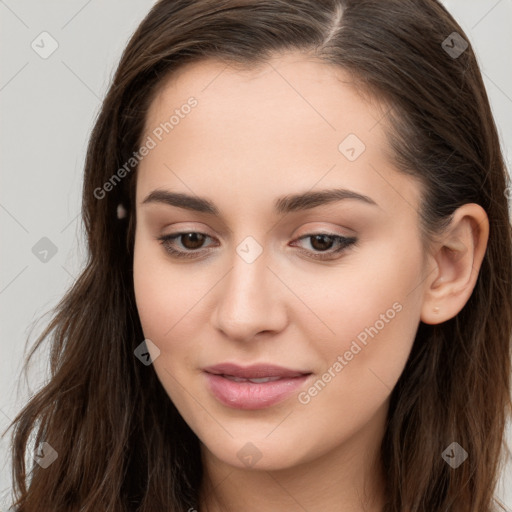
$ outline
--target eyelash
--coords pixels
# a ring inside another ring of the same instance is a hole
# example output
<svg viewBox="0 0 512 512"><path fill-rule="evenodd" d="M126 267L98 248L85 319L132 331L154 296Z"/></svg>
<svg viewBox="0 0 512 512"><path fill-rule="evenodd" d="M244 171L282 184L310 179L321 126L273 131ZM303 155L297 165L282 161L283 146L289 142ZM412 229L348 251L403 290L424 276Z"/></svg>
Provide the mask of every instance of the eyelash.
<svg viewBox="0 0 512 512"><path fill-rule="evenodd" d="M332 260L334 256L344 251L351 246L357 244L357 238L353 237L346 237L329 233L310 233L299 238L296 240L301 240L318 236L325 236L333 239L339 243L339 247L335 250L329 249L326 251L316 253L302 249L300 252L307 253L312 258L318 260ZM188 250L184 251L175 249L171 246L171 242L175 239L187 234L197 234L212 238L202 232L187 231L169 235L164 235L157 238L157 239L167 252L172 256L178 258L198 258L197 254L201 253L205 249Z"/></svg>

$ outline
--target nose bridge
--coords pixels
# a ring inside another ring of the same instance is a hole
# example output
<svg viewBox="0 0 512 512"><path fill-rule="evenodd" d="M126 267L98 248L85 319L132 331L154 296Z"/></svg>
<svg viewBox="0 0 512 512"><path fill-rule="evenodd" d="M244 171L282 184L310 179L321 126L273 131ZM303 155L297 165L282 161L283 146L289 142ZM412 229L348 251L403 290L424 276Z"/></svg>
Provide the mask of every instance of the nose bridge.
<svg viewBox="0 0 512 512"><path fill-rule="evenodd" d="M251 237L247 237L238 245L233 253L231 269L225 277L223 286L218 299L215 317L216 327L222 330L230 338L242 340L249 339L261 331L274 330L280 328L280 322L283 318L282 313L277 306L278 299L277 280L268 267L268 252L257 242Z"/></svg>

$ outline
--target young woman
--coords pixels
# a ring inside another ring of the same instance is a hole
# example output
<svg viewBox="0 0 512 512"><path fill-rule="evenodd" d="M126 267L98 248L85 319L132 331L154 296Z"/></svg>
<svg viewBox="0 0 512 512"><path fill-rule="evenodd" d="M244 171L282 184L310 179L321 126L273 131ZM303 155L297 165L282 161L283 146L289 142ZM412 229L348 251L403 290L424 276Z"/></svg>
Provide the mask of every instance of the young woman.
<svg viewBox="0 0 512 512"><path fill-rule="evenodd" d="M52 342L52 377L12 422L16 511L198 511L489 512L500 509L493 496L500 468L505 423L510 410L512 303L512 241L506 193L507 178L497 133L474 52L460 27L436 0L159 0L128 43L92 133L85 166L83 209L89 252L85 268L33 349L49 338ZM35 448L29 468L24 463L31 439Z"/></svg>

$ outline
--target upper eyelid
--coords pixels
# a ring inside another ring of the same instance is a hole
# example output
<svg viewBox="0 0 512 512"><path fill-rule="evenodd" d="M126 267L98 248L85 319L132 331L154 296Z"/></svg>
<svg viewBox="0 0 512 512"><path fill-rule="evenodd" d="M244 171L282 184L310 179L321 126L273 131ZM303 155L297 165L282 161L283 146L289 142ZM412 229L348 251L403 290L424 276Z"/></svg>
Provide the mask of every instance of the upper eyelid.
<svg viewBox="0 0 512 512"><path fill-rule="evenodd" d="M344 230L349 232L343 233L338 233L335 228L330 229L325 227L309 227L305 233L298 236L294 237L294 239L309 235L318 234L322 234L334 236L338 236L346 238L350 238L356 236L356 232L354 230L347 227L343 227ZM218 238L214 235L208 233L209 228L203 230L203 229L195 227L189 227L191 228L186 227L182 228L175 232L165 233L161 236L174 236L180 234L194 233L201 234L208 236L212 238ZM227 229L231 235L233 233L231 229ZM307 224L314 224L312 221Z"/></svg>
<svg viewBox="0 0 512 512"><path fill-rule="evenodd" d="M320 235L333 236L344 238L352 238L356 235L350 234L338 233L324 229L316 228L318 229L311 229L305 233L298 236L294 237L294 240L300 239L306 237L316 235ZM195 229L182 229L172 233L166 233L160 236L169 238L191 233L203 235L213 239L218 237L211 235L207 232Z"/></svg>
<svg viewBox="0 0 512 512"><path fill-rule="evenodd" d="M208 238L212 239L216 238L206 233L199 231L190 230L188 231L181 231L176 233L172 233L167 235L162 235L161 239L162 238L167 238L172 239L179 240L180 236L191 233L198 234L200 234L205 236ZM196 250L198 252L204 249L205 248L201 248ZM193 250L189 250L186 252L194 252Z"/></svg>

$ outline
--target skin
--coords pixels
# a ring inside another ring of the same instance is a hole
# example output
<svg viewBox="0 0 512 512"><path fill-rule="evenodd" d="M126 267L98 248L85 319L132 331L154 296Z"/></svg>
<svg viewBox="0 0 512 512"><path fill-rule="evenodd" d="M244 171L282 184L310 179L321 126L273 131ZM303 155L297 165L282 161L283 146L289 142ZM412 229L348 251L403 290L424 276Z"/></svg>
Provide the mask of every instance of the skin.
<svg viewBox="0 0 512 512"><path fill-rule="evenodd" d="M137 174L134 282L137 306L144 333L160 350L152 365L165 390L201 442L205 477L200 500L200 510L382 511L384 478L378 456L391 392L405 366L420 320L435 325L459 313L473 290L488 239L488 219L483 209L475 204L464 205L455 214L449 228L424 252L419 226L420 183L396 170L388 160L383 105L361 97L346 72L299 53L280 54L258 68L240 69L212 60L189 64L166 81L147 114L145 137L192 95L199 104L142 159ZM307 403L301 403L296 393L284 401L262 410L246 411L225 407L208 390L201 367L227 361L243 365L266 362L314 373L300 391L305 392L330 369L336 376ZM278 215L273 209L274 199L288 194L343 187L372 198L376 206L350 198L301 211ZM152 202L142 203L155 188L206 197L221 211L219 216ZM338 373L332 365L349 350L353 341L398 303L400 308ZM156 238L185 231L204 233L209 237L194 244L183 237L173 240L175 249L197 253L196 258L173 258ZM329 238L324 246L303 235L320 233L357 237L356 244L335 255L336 241ZM348 134L355 134L367 148L352 162L337 148ZM237 247L249 236L256 240L263 252L250 264L237 253ZM250 442L260 457L252 466L236 455ZM313 257L323 252L333 257L323 262Z"/></svg>

